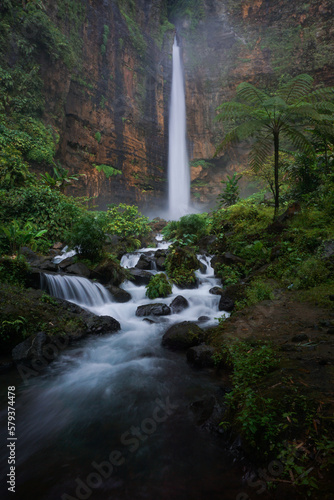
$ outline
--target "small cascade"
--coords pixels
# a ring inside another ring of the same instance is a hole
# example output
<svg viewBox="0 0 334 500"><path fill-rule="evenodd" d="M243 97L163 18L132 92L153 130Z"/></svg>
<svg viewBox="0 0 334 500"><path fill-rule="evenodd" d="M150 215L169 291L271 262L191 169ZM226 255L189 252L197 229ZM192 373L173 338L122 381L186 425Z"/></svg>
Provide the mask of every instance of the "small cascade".
<svg viewBox="0 0 334 500"><path fill-rule="evenodd" d="M85 307L98 307L113 302L113 300L109 292L99 283L93 283L87 279L82 277L57 275L45 274L41 274L41 288L45 290L52 296L70 301Z"/></svg>
<svg viewBox="0 0 334 500"><path fill-rule="evenodd" d="M53 258L53 263L58 264L64 260L73 256L76 255L76 251L74 250L72 250L68 251L68 247L67 246L62 250L61 254Z"/></svg>
<svg viewBox="0 0 334 500"><path fill-rule="evenodd" d="M124 268L128 269L133 268L136 266L139 261L140 257L140 253L139 252L135 252L133 253L128 253L122 256L120 263L120 265Z"/></svg>

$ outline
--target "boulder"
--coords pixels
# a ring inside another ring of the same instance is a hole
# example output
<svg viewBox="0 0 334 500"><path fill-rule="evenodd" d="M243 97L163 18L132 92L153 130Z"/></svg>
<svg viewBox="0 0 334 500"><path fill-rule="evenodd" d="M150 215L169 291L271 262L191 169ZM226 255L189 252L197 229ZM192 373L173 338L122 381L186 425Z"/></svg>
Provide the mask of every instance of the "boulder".
<svg viewBox="0 0 334 500"><path fill-rule="evenodd" d="M41 271L46 271L57 272L57 265L52 262L49 260L48 260L39 265L39 269L43 270Z"/></svg>
<svg viewBox="0 0 334 500"><path fill-rule="evenodd" d="M162 256L161 256L157 258L156 257L156 261L157 269L160 271L164 271L166 268L166 257Z"/></svg>
<svg viewBox="0 0 334 500"><path fill-rule="evenodd" d="M138 307L136 311L136 316L140 317L147 316L161 316L170 315L171 311L170 307L165 304L161 303L154 303L152 304L146 304Z"/></svg>
<svg viewBox="0 0 334 500"><path fill-rule="evenodd" d="M206 322L210 320L210 317L206 316L201 316L196 320L199 322Z"/></svg>
<svg viewBox="0 0 334 500"><path fill-rule="evenodd" d="M174 313L180 313L180 312L190 306L187 300L183 296L179 295L178 296L174 298L169 307L171 308L173 314Z"/></svg>
<svg viewBox="0 0 334 500"><path fill-rule="evenodd" d="M129 271L133 278L132 280L135 285L139 286L148 284L152 276L152 274L144 270L141 270L134 268L130 269L129 270Z"/></svg>
<svg viewBox="0 0 334 500"><path fill-rule="evenodd" d="M69 257L65 259L58 263L58 267L63 270L72 265L73 263L74 265L74 259L73 257Z"/></svg>
<svg viewBox="0 0 334 500"><path fill-rule="evenodd" d="M216 295L223 295L223 293L224 293L222 288L217 286L214 287L209 290L210 295L211 294Z"/></svg>
<svg viewBox="0 0 334 500"><path fill-rule="evenodd" d="M91 279L95 279L104 285L110 284L112 285L119 286L124 279L124 270L120 267L119 263L118 263L111 259L110 259L103 262L93 269L90 275Z"/></svg>
<svg viewBox="0 0 334 500"><path fill-rule="evenodd" d="M177 350L184 350L194 346L198 345L203 341L205 336L205 332L195 323L189 321L185 321L180 323L175 324L169 328L163 336L162 341L162 345Z"/></svg>
<svg viewBox="0 0 334 500"><path fill-rule="evenodd" d="M186 354L188 362L189 362L195 366L200 368L209 367L214 367L214 361L212 357L215 352L215 350L213 347L202 344L202 345L195 346L188 349Z"/></svg>
<svg viewBox="0 0 334 500"><path fill-rule="evenodd" d="M107 289L111 294L114 300L119 303L124 303L130 301L132 297L130 293L123 289L115 286L114 285L110 285L106 287Z"/></svg>
<svg viewBox="0 0 334 500"><path fill-rule="evenodd" d="M224 294L222 294L219 303L219 311L223 311L230 312L234 309L235 303L228 295Z"/></svg>
<svg viewBox="0 0 334 500"><path fill-rule="evenodd" d="M211 264L214 269L216 269L216 266L219 265L224 264L230 266L241 265L245 264L245 260L230 252L226 252L221 254L220 254L213 257L211 261Z"/></svg>
<svg viewBox="0 0 334 500"><path fill-rule="evenodd" d="M136 269L145 270L150 270L152 266L152 258L151 256L146 254L142 254L138 262L135 267Z"/></svg>
<svg viewBox="0 0 334 500"><path fill-rule="evenodd" d="M198 288L199 284L199 281L196 277L195 281L181 282L177 283L177 287L181 289L194 289Z"/></svg>
<svg viewBox="0 0 334 500"><path fill-rule="evenodd" d="M27 364L31 361L43 358L43 347L49 342L49 338L44 332L40 332L35 335L29 337L24 341L15 346L12 351L12 358L15 363L27 363Z"/></svg>
<svg viewBox="0 0 334 500"><path fill-rule="evenodd" d="M99 316L91 315L91 317L85 319L86 326L89 334L98 335L112 333L118 331L121 327L118 321L113 318L109 316Z"/></svg>
<svg viewBox="0 0 334 500"><path fill-rule="evenodd" d="M91 272L89 268L83 263L79 262L76 263L71 265L67 267L66 272L72 274L73 274L87 278L89 278L91 274Z"/></svg>

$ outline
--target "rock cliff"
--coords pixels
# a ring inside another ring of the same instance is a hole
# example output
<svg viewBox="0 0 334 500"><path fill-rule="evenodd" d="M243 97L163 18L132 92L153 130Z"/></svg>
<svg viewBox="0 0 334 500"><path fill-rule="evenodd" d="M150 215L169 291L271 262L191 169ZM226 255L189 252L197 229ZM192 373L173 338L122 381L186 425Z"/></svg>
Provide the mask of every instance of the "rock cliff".
<svg viewBox="0 0 334 500"><path fill-rule="evenodd" d="M42 79L45 104L43 113L44 121L51 126L58 137L56 159L71 172L83 174L68 192L75 195L93 197L92 205L104 208L110 203L124 202L137 204L146 211L158 212L167 196L168 115L172 65L171 56L175 27L182 47L185 72L189 156L191 160L192 196L204 206L210 205L220 190L220 179L245 165L247 150L241 147L212 160L215 149L223 132L215 119L217 105L233 96L236 85L245 80L268 86L275 83L284 74L311 73L320 81L333 85L333 25L334 6L332 0L310 0L307 4L300 0L123 0L37 0L33 1L5 0L3 9L11 10L13 23L21 22L20 45L12 38L7 56L9 66L15 67L18 50L35 51ZM39 8L33 22L28 24L15 14L32 6ZM59 33L63 34L72 54L67 53ZM45 14L56 29L45 28ZM11 31L5 25L7 41ZM36 166L37 171L45 170L45 166ZM58 52L52 53L56 44Z"/></svg>

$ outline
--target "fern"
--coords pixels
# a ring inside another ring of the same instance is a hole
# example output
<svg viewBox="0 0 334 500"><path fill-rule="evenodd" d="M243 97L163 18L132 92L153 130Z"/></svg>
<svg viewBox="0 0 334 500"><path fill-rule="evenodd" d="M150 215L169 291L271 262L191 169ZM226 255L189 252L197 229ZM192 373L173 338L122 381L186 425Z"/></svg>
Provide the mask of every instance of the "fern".
<svg viewBox="0 0 334 500"><path fill-rule="evenodd" d="M217 108L218 114L216 120L234 126L227 133L216 149L215 156L225 149L248 138L255 138L250 155L250 166L254 169L258 168L272 153L273 147L275 151L273 168L275 173L275 217L279 208L279 194L278 171L279 167L278 156L280 145L280 140L282 136L290 142L296 149L313 157L315 153L313 147L306 134L310 126L321 134L324 140L334 136L333 114L334 110L334 88L324 88L313 90L313 78L305 73L292 79L284 85L280 86L274 94L270 95L247 82L241 83L236 89L236 100L224 103Z"/></svg>
<svg viewBox="0 0 334 500"><path fill-rule="evenodd" d="M102 171L105 175L108 178L118 175L122 175L122 171L115 168L111 166L103 164L99 165L93 164L94 167L100 172Z"/></svg>

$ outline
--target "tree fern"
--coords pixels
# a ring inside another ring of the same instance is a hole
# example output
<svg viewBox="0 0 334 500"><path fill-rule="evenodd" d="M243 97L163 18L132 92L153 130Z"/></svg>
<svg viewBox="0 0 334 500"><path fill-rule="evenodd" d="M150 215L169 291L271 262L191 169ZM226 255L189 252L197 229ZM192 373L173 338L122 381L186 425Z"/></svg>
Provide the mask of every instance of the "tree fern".
<svg viewBox="0 0 334 500"><path fill-rule="evenodd" d="M217 108L218 113L217 120L234 127L228 131L216 150L215 156L225 149L248 138L255 138L249 157L251 168L257 168L274 152L275 202L275 217L279 208L279 184L278 179L280 138L284 137L293 147L302 152L314 156L315 153L311 142L307 135L310 130L317 130L319 134L324 133L323 139L334 136L334 88L322 88L313 90L313 78L305 74L297 76L278 88L274 94L270 95L247 82L241 83L236 90L236 100L224 103Z"/></svg>

